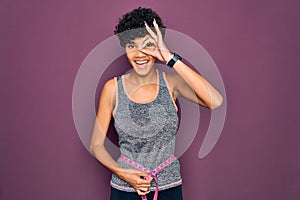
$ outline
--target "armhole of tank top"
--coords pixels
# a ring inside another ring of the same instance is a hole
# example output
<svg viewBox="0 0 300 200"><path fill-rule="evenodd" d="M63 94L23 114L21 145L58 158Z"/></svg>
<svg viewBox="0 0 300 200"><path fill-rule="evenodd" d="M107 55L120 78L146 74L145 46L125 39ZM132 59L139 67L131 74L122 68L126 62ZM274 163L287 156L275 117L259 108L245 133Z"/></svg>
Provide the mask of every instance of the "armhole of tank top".
<svg viewBox="0 0 300 200"><path fill-rule="evenodd" d="M167 87L170 97L176 110L176 112L178 112L178 108L175 101L174 101L172 93L169 86L168 82L166 78L166 74L167 73L163 72L163 77Z"/></svg>
<svg viewBox="0 0 300 200"><path fill-rule="evenodd" d="M115 98L115 104L112 114L113 118L114 116L118 106L118 82L117 77L114 77L116 87Z"/></svg>

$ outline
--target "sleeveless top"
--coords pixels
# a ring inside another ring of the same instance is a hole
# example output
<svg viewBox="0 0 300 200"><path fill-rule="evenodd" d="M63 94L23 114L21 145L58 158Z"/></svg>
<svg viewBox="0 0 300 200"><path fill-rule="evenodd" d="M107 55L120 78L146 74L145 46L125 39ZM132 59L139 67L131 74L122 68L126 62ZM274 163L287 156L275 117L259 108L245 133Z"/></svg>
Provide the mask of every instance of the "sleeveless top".
<svg viewBox="0 0 300 200"><path fill-rule="evenodd" d="M162 72L157 70L158 82L158 90L156 98L151 102L143 104L134 102L128 97L124 88L123 77L117 77L117 96L116 107L114 111L114 125L119 137L119 143L121 154L134 161L145 168L152 170L156 168L174 154L175 148L175 139L178 127L178 119L177 110L174 103ZM179 161L176 159L156 175L157 177L159 185L159 190L165 190L182 184ZM119 190L130 192L135 192L135 189L125 181L121 179L112 173L111 186ZM119 158L117 161L122 168L134 168ZM155 191L155 182L152 181L150 191Z"/></svg>

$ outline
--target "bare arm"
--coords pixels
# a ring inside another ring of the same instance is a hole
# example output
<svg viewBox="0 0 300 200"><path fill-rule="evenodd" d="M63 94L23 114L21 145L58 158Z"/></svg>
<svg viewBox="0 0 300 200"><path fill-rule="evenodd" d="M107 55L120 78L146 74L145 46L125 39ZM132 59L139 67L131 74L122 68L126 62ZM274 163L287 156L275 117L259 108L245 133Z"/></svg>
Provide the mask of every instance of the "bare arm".
<svg viewBox="0 0 300 200"><path fill-rule="evenodd" d="M115 81L112 79L107 82L104 86L101 94L98 111L96 117L92 136L90 146L90 150L97 160L108 169L119 177L127 182L135 188L139 195L143 195L146 194L150 186L152 179L147 173L138 170L132 169L124 169L114 160L106 149L104 143L111 118L115 102L114 100L116 95L115 93L116 89ZM141 176L148 177L148 180L141 179Z"/></svg>
<svg viewBox="0 0 300 200"><path fill-rule="evenodd" d="M181 61L179 60L174 64L173 69L177 72L178 76L174 76L170 80L171 86L175 96L182 96L197 103L201 105L209 108L214 109L218 107L222 104L223 100L222 95L206 80L199 74ZM154 19L153 24L156 30L156 35L150 28L145 21L145 26L152 39L151 41L155 44L155 51L147 50L146 45L141 51L148 54L153 56L163 62L167 63L173 56L173 55L169 50L163 40L163 38L158 26Z"/></svg>
<svg viewBox="0 0 300 200"><path fill-rule="evenodd" d="M108 90L113 91L114 85L113 80L109 80L104 86L101 95L99 103L99 106L95 121L94 126L93 132L90 145L90 149L91 153L95 156L98 161L111 171L116 174L118 174L120 170L122 170L118 163L113 159L104 146L104 143L109 125L112 115L113 104L112 97L116 96Z"/></svg>
<svg viewBox="0 0 300 200"><path fill-rule="evenodd" d="M174 64L173 68L177 73L178 75L174 74L170 79L174 89L175 96L183 96L183 97L201 105L210 109L215 109L222 105L223 99L222 95L204 78L184 63L179 60Z"/></svg>

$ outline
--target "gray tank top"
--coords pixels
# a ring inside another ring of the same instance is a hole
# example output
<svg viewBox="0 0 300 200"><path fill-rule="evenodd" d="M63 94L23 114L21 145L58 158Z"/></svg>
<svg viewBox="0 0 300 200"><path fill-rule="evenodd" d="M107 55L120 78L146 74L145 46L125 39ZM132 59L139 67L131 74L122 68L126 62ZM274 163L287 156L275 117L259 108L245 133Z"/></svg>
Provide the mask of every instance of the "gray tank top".
<svg viewBox="0 0 300 200"><path fill-rule="evenodd" d="M124 89L122 77L118 77L117 82L117 99L116 108L114 114L114 125L119 137L119 142L121 154L150 170L153 170L175 153L175 141L178 125L178 117L177 112L163 75L162 71L157 71L159 76L159 84L157 96L153 101L143 104L132 101L127 95ZM179 161L176 158L174 161L157 174L157 177L159 185L159 190L162 190L177 186L182 184ZM135 190L126 182L113 174L111 182L111 186L122 191L134 192ZM134 168L120 159L116 161L124 168ZM152 181L151 191L155 191L155 183Z"/></svg>

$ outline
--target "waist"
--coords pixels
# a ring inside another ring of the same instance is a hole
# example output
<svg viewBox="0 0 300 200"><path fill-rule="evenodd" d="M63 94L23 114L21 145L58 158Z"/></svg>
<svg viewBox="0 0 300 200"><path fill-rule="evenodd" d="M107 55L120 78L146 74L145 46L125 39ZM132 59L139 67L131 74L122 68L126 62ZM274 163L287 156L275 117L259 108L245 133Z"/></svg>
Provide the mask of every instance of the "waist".
<svg viewBox="0 0 300 200"><path fill-rule="evenodd" d="M154 167L149 168L146 166L139 163L135 160L130 159L124 155L120 155L122 156L118 159L118 163L124 168L134 168L139 170L144 171L150 174L155 175L159 183L160 184L156 184L154 180L151 184L150 191L154 191L158 189L159 191L167 189L178 186L182 184L182 181L180 171L180 164L177 158L173 155L170 156L162 162L157 165L151 165ZM111 186L122 191L132 192L136 191L126 182L118 177L114 174L113 173L111 182Z"/></svg>
<svg viewBox="0 0 300 200"><path fill-rule="evenodd" d="M150 169L146 168L140 164L127 157L123 154L121 154L120 159L128 164L133 167L139 170L152 174L152 176L156 176L159 172L169 165L175 160L175 156L172 154L168 159L163 162L158 166L154 169Z"/></svg>

